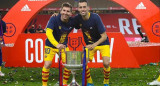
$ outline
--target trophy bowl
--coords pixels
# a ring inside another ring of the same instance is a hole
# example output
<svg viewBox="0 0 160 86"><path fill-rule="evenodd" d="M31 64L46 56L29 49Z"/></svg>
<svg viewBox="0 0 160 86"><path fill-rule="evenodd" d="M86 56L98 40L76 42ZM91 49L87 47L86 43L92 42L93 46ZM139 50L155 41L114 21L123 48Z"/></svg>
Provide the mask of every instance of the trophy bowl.
<svg viewBox="0 0 160 86"><path fill-rule="evenodd" d="M68 86L81 86L76 82L75 78L76 70L80 70L81 69L83 65L82 62L82 58L83 52L79 51L66 51L66 62L67 63L63 64L67 69L71 70L71 72L73 76L72 81Z"/></svg>

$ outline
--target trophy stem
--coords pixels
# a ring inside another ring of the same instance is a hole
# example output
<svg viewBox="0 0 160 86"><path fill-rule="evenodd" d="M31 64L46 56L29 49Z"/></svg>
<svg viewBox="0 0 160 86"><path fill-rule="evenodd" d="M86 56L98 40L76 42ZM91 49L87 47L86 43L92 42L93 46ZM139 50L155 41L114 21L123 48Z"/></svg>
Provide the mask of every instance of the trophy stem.
<svg viewBox="0 0 160 86"><path fill-rule="evenodd" d="M72 76L73 74L72 81L69 85L70 86L81 86L76 82L75 75L76 74L75 70L71 70Z"/></svg>
<svg viewBox="0 0 160 86"><path fill-rule="evenodd" d="M72 82L75 83L76 82L75 77L76 72L75 71L71 71L72 75L73 75Z"/></svg>

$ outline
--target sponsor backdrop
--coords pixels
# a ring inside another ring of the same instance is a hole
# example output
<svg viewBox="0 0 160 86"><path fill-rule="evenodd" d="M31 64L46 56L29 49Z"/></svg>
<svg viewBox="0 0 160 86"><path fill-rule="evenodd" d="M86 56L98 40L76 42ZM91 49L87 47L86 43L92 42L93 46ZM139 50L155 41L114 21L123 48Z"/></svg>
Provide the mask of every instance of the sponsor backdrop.
<svg viewBox="0 0 160 86"><path fill-rule="evenodd" d="M4 66L11 67L9 66L18 67L42 67L43 65L43 59L44 47L45 43L46 35L42 33L43 34L36 33L38 34L23 34L19 35L14 47L4 48L3 49L4 53L3 55L5 62L6 60L6 65ZM128 46L122 34L120 33L107 33L110 38L111 46L110 44L111 56L111 67L126 68L126 67L135 68L139 67L138 63L131 50ZM85 46L84 39L83 41L82 33L70 33L69 38L68 45L70 49L71 50L75 49L78 50L82 50L82 47ZM99 51L95 54L95 57L92 63L89 63L89 66L92 67L102 67L102 58ZM52 67L56 67L58 66L57 61L58 63L58 56L57 54L53 60L53 64ZM122 46L119 46L120 45ZM8 52L5 52L6 51ZM128 54L125 54L126 53Z"/></svg>
<svg viewBox="0 0 160 86"><path fill-rule="evenodd" d="M36 14L46 6L49 4L54 2L58 0L19 0L16 5L11 8L8 13L4 16L3 20L15 26L15 28L8 28L13 31L11 31L6 34L5 41L7 43L15 43L19 35L20 34L26 29L29 23L36 15ZM126 3L126 0L112 0L115 2L121 5L129 11L137 19L144 29L144 30L148 37L151 43L152 42L160 42L160 16L160 12L159 8L155 5L149 0L140 0L142 1L137 0L131 1L133 0L128 0ZM119 21L127 22L125 21L128 21L123 19ZM125 29L130 26L126 26L124 27ZM129 32L127 29L126 31L129 33ZM150 13L151 12L153 13Z"/></svg>
<svg viewBox="0 0 160 86"><path fill-rule="evenodd" d="M146 34L147 34L148 38L149 38L150 42L158 42L159 44L160 40L160 15L159 17L160 13L160 9L153 3L149 0L127 0L127 3L126 0L111 0L119 4L125 8L138 19L138 20L144 29Z"/></svg>
<svg viewBox="0 0 160 86"><path fill-rule="evenodd" d="M132 67L133 68L138 68L140 64L143 64L151 62L157 62L159 57L157 53L158 52L157 48L150 52L151 56L156 55L154 57L146 58L145 57L145 61L138 59L134 56L137 56L136 51L134 51L134 48L129 47L126 42L124 38L124 36L133 37L129 34L137 34L136 29L141 26L139 24L141 24L150 41L153 42L160 42L160 36L159 38L160 28L160 22L159 24L160 18L160 13L159 8L154 5L151 1L147 0L140 0L142 1L137 0L131 1L133 0L128 0L126 3L126 0L112 0L118 3L130 11L136 19L128 18L126 15L124 19L116 15L112 18L118 21L115 23L109 21L105 18L103 14L101 15L102 19L103 20L108 31L112 31L113 30L114 32L107 33L110 39L111 45L111 67L120 68ZM15 46L12 48L3 48L3 55L4 59L6 62L6 66L21 67L25 66L26 67L42 67L43 63L43 54L45 38L46 38L45 34L23 34L24 31L27 27L31 21L41 9L52 2L54 2L57 0L20 0L6 15L3 20L7 22L7 32L5 35L5 42L8 43L15 43ZM94 67L102 67L102 61L99 53L98 51L93 62L94 63L89 63L89 66ZM75 30L70 37L71 37L71 39L77 36L81 38L78 38L83 40L82 34L77 32L75 36ZM141 49L138 54L142 55L145 54L148 47L145 47L145 49ZM57 63L58 56L56 56L52 66L57 67L56 61ZM74 42L70 47L71 50L73 45L74 47ZM84 42L82 40L81 44L82 44ZM82 45L79 47L81 48L83 46ZM138 25L137 19L139 21Z"/></svg>
<svg viewBox="0 0 160 86"><path fill-rule="evenodd" d="M160 46L146 46L148 47L143 46L133 47L129 47L124 38L122 34L123 33L117 32L118 33L112 32L107 33L108 37L109 36L111 44L110 45L111 63L111 67L114 68L139 68L139 65L151 63L149 62L158 62L160 57L159 52ZM43 57L46 35L43 33L38 33L36 34L20 34L16 42L14 47L4 47L3 50L3 56L4 60L6 63L5 67L42 67L43 65L43 61L44 55ZM85 42L84 44L82 33L78 32L80 33L70 33L69 36L68 47L69 45L70 50L76 49L77 50L82 50L82 47L85 46ZM91 62L89 63L89 67L103 67L102 60L102 58L99 51L95 54L93 62ZM52 68L53 67L58 67L58 63L57 65L58 60L58 56L57 54L53 60Z"/></svg>

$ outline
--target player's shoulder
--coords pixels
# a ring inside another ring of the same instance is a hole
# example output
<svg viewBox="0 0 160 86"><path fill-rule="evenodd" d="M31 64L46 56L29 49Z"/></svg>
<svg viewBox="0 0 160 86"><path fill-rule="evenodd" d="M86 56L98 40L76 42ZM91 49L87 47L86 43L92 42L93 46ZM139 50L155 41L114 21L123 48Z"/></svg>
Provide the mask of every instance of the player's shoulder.
<svg viewBox="0 0 160 86"><path fill-rule="evenodd" d="M94 18L98 18L100 16L96 13L92 13L91 11L90 15Z"/></svg>
<svg viewBox="0 0 160 86"><path fill-rule="evenodd" d="M59 22L60 21L60 17L61 15L60 14L56 16L51 16L49 20L51 22L56 23L54 22Z"/></svg>
<svg viewBox="0 0 160 86"><path fill-rule="evenodd" d="M76 14L73 18L74 19L80 19L81 17L81 15L80 14Z"/></svg>
<svg viewBox="0 0 160 86"><path fill-rule="evenodd" d="M54 21L56 17L55 16L51 16L49 20L50 21Z"/></svg>

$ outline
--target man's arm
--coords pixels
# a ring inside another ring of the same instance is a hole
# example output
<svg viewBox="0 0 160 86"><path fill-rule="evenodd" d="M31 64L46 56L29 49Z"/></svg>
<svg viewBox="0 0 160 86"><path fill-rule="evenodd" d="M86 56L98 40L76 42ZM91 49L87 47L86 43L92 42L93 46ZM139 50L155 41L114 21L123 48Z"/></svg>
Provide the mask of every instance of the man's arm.
<svg viewBox="0 0 160 86"><path fill-rule="evenodd" d="M98 45L105 41L107 38L106 32L102 32L104 33L100 34L101 36L101 38L96 42L92 44L85 46L90 50L94 49L97 45Z"/></svg>
<svg viewBox="0 0 160 86"><path fill-rule="evenodd" d="M105 28L103 23L101 19L98 14L95 16L95 20L98 30L99 34L100 32L101 37L98 41L90 45L85 46L89 49L93 49L98 45L105 41L107 39L106 28Z"/></svg>
<svg viewBox="0 0 160 86"><path fill-rule="evenodd" d="M58 43L55 39L52 32L53 32L53 30L49 28L47 28L46 31L46 35L48 39L51 43L51 44L55 46L56 48L61 49L65 48L65 45L61 44Z"/></svg>

